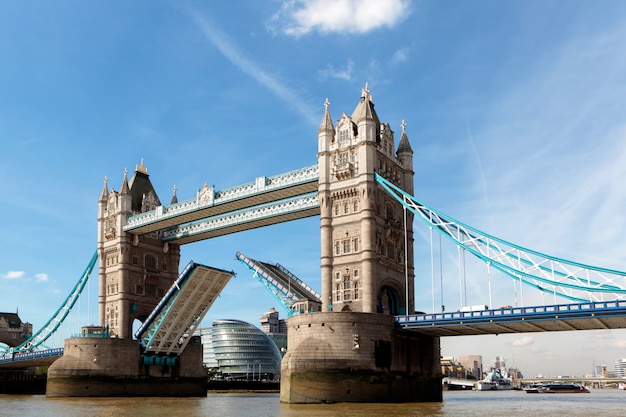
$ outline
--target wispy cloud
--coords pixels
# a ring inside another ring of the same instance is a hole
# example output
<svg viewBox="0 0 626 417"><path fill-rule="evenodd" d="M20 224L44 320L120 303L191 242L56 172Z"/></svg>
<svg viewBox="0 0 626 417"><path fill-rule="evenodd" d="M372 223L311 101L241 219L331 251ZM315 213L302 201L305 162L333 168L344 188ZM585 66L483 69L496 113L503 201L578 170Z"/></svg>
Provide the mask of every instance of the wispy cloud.
<svg viewBox="0 0 626 417"><path fill-rule="evenodd" d="M320 33L361 34L384 27L393 27L410 15L410 2L405 0L285 0L280 9L273 17L271 22L273 30L291 36L298 37L316 31Z"/></svg>
<svg viewBox="0 0 626 417"><path fill-rule="evenodd" d="M512 342L512 346L528 346L534 344L534 340L533 337L529 336L524 336L518 339L517 339Z"/></svg>
<svg viewBox="0 0 626 417"><path fill-rule="evenodd" d="M402 48L395 51L391 59L391 65L397 65L406 62L409 58L409 49L407 48Z"/></svg>
<svg viewBox="0 0 626 417"><path fill-rule="evenodd" d="M613 342L611 345L612 347L620 349L626 349L626 340L620 340Z"/></svg>
<svg viewBox="0 0 626 417"><path fill-rule="evenodd" d="M336 69L332 64L328 64L325 69L318 71L318 78L321 80L325 80L329 78L334 78L346 80L350 81L352 77L354 62L349 59L344 69Z"/></svg>
<svg viewBox="0 0 626 417"><path fill-rule="evenodd" d="M312 115L318 115L320 112L310 108L298 93L285 86L285 83L280 80L274 75L262 69L260 65L254 60L248 57L244 51L225 33L219 30L215 22L211 21L205 16L195 10L191 10L190 14L194 22L202 32L208 41L213 45L235 66L241 71L254 79L267 88L275 95L287 104L290 108L294 109L305 119L314 126L320 121Z"/></svg>
<svg viewBox="0 0 626 417"><path fill-rule="evenodd" d="M34 275L36 282L40 282L39 283L48 281L48 275L44 273L39 273Z"/></svg>
<svg viewBox="0 0 626 417"><path fill-rule="evenodd" d="M9 271L5 274L4 274L0 277L4 278L2 279L13 280L22 278L25 274L25 272L23 271Z"/></svg>

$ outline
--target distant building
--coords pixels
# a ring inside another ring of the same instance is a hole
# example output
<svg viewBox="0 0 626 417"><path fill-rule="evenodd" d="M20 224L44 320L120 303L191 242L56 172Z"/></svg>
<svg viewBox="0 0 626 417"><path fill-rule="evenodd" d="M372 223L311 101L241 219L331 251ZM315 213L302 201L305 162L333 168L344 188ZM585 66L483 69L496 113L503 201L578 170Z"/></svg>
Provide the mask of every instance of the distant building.
<svg viewBox="0 0 626 417"><path fill-rule="evenodd" d="M467 374L466 370L460 362L456 358L450 357L441 357L440 361L441 367L441 372L444 376L454 378L462 379L466 379Z"/></svg>
<svg viewBox="0 0 626 417"><path fill-rule="evenodd" d="M624 358L620 358L615 362L614 367L614 375L620 378L625 378L626 376L626 359Z"/></svg>
<svg viewBox="0 0 626 417"><path fill-rule="evenodd" d="M201 329L195 333L201 335L204 353L203 358L204 363L213 378L237 381L272 381L280 379L281 354L273 340L261 330L251 324L237 320L215 320L211 329Z"/></svg>
<svg viewBox="0 0 626 417"><path fill-rule="evenodd" d="M0 343L5 344L10 347L14 347L21 344L31 337L32 333L32 323L22 322L22 321L17 313L4 313L0 312Z"/></svg>
<svg viewBox="0 0 626 417"><path fill-rule="evenodd" d="M272 307L269 312L263 313L260 319L261 326L261 330L271 338L276 344L282 355L287 351L287 327L285 319L279 319L279 313Z"/></svg>
<svg viewBox="0 0 626 417"><path fill-rule="evenodd" d="M483 370L482 355L468 355L466 356L460 356L458 359L459 363L463 366L468 374L471 374L476 377L477 381L483 378Z"/></svg>

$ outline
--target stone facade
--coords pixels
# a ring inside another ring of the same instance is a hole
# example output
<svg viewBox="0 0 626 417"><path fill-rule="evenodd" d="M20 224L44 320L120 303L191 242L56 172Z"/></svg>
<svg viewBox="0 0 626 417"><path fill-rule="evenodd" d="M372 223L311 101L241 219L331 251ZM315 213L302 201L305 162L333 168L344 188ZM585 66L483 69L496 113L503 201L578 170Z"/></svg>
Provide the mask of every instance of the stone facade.
<svg viewBox="0 0 626 417"><path fill-rule="evenodd" d="M99 309L100 325L107 328L111 336L122 338L131 338L133 323L137 320L143 323L179 275L180 245L169 244L162 241L162 231L139 236L128 234L123 231L128 216L152 210L161 204L148 176L148 171L142 163L136 169L133 177L129 182L125 173L120 191L108 190L108 181L106 180L98 205L98 253L100 261L99 276Z"/></svg>
<svg viewBox="0 0 626 417"><path fill-rule="evenodd" d="M330 117L328 100L318 135L318 145L321 257L322 312L295 316L288 319L288 350L282 361L281 380L281 401L291 403L441 401L442 393L439 363L440 351L439 338L420 335L396 329L394 316L414 312L413 215L407 211L374 180L376 172L413 195L413 154L403 121L401 138L396 151L394 136L389 124L380 124L367 84L351 117L342 114L335 128Z"/></svg>
<svg viewBox="0 0 626 417"><path fill-rule="evenodd" d="M46 397L93 397L122 396L206 396L207 379L202 364L202 345L190 343L175 364L169 365L144 364L141 359L140 347L136 340L105 338L71 338L64 341L64 355L50 366L48 373Z"/></svg>
<svg viewBox="0 0 626 417"><path fill-rule="evenodd" d="M439 369L439 338L395 330L393 317L381 314L342 312L329 312L294 316L288 319L289 348L282 362L281 383L281 401L289 403L372 402L441 401L442 397Z"/></svg>
<svg viewBox="0 0 626 417"><path fill-rule="evenodd" d="M403 123L401 140L396 152L394 136L389 124L380 124L370 93L366 86L351 117L344 113L334 129L330 116L328 100L322 123L318 133L319 197L321 212L320 220L321 242L321 271L323 311L358 311L396 315L414 311L413 282L414 278L412 214L408 212L405 223L403 207L374 181L374 171L413 194L413 155Z"/></svg>
<svg viewBox="0 0 626 417"><path fill-rule="evenodd" d="M14 347L19 345L26 341L32 334L32 324L27 322L22 322L17 313L0 313L0 342L10 347Z"/></svg>

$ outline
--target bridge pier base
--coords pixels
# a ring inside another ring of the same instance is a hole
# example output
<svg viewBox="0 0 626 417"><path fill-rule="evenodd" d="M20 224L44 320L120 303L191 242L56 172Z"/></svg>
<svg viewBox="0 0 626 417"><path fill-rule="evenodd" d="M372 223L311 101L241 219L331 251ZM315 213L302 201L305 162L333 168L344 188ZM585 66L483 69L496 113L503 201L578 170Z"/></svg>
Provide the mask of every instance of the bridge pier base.
<svg viewBox="0 0 626 417"><path fill-rule="evenodd" d="M421 335L397 329L392 316L368 313L346 312L328 312L297 315L288 319L288 350L282 362L280 401L287 403L377 402L442 402L439 337Z"/></svg>
<svg viewBox="0 0 626 417"><path fill-rule="evenodd" d="M93 338L66 338L64 345L64 355L49 367L46 392L46 397L118 397L125 396L132 397L155 396L198 397L207 395L207 376L202 365L202 345L188 344L183 353L178 360L168 363L164 360L156 364L147 364L143 361L138 341L127 339Z"/></svg>

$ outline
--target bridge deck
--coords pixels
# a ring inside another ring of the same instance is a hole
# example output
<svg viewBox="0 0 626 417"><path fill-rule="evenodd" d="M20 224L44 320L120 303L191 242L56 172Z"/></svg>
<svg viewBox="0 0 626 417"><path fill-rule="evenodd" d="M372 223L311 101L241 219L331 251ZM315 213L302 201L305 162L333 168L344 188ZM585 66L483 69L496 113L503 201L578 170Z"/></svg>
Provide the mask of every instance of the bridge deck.
<svg viewBox="0 0 626 417"><path fill-rule="evenodd" d="M506 308L466 312L456 312L433 314L421 314L396 317L396 322L399 327L421 333L436 336L454 336L561 331L580 330L615 329L626 328L626 301L619 300L613 301L512 308Z"/></svg>
<svg viewBox="0 0 626 417"><path fill-rule="evenodd" d="M315 165L271 177L260 177L256 181L221 191L213 192L212 188L199 192L196 198L167 206L161 206L152 211L129 217L124 230L134 234L145 234L193 222L227 213L239 211L263 204L287 199L318 191L319 168Z"/></svg>
<svg viewBox="0 0 626 417"><path fill-rule="evenodd" d="M25 352L10 353L0 356L0 369L21 369L29 367L47 366L51 364L56 360L63 356L64 348L58 348L54 349L48 349L39 351Z"/></svg>
<svg viewBox="0 0 626 417"><path fill-rule="evenodd" d="M180 355L189 341L190 337L217 297L235 273L193 263L190 263L181 274L179 278L173 285L142 327L137 332L137 337L141 340L145 353L160 354L171 354Z"/></svg>
<svg viewBox="0 0 626 417"><path fill-rule="evenodd" d="M315 216L321 214L317 194L308 194L290 199L283 200L211 217L204 218L196 222L182 224L164 231L164 241L177 243L181 245L238 232L294 220Z"/></svg>
<svg viewBox="0 0 626 417"><path fill-rule="evenodd" d="M280 264L273 265L264 262L249 258L237 251L236 258L242 262L255 272L255 276L268 287L285 307L289 310L295 301L306 300L316 302L321 302L321 295L311 287Z"/></svg>

